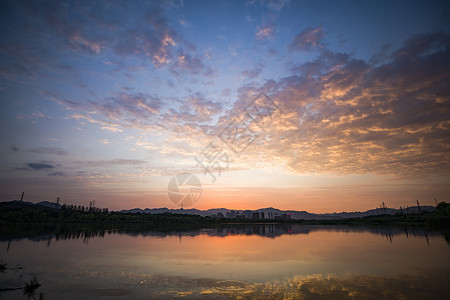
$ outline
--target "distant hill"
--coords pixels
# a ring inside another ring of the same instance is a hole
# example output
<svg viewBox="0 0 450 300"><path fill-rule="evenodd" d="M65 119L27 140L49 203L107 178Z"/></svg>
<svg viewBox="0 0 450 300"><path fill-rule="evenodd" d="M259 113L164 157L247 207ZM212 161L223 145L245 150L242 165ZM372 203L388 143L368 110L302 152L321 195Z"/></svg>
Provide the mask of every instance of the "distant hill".
<svg viewBox="0 0 450 300"><path fill-rule="evenodd" d="M41 207L44 208L48 208L59 209L63 206L54 202L44 201L36 203L34 203L26 201L16 200L12 200L14 201L10 201L0 202L0 207L9 208L33 208L31 207L37 208Z"/></svg>
<svg viewBox="0 0 450 300"><path fill-rule="evenodd" d="M400 210L389 208L381 209L381 208L369 210L362 212L347 212L318 214L310 213L306 211L285 210L281 210L271 207L267 208L263 208L251 211L253 212L264 212L265 216L270 212L279 215L286 214L290 215L291 219L298 220L330 220L352 218L357 218L361 217L386 214L389 215L394 215L401 212ZM143 209L137 208L126 210L122 210L119 212L128 213L143 213L152 214L167 213L182 214L206 216L211 216L216 215L220 212L224 215L232 210L224 208L220 208L204 210L192 209L171 209L163 207L165 208L152 208L154 209L147 208ZM435 210L435 207L431 206L421 206L419 212L418 206L410 207L403 210L404 213L413 214L421 212L431 212ZM238 211L242 212L242 210L234 210Z"/></svg>
<svg viewBox="0 0 450 300"><path fill-rule="evenodd" d="M59 204L46 201L35 203L24 201L18 200L14 200L12 201L0 202L0 208L11 209L21 209L25 208L32 209L45 209L58 210L62 207Z"/></svg>
<svg viewBox="0 0 450 300"><path fill-rule="evenodd" d="M51 208L59 209L63 206L59 204L58 203L46 201L44 201L36 203L36 205L39 205Z"/></svg>

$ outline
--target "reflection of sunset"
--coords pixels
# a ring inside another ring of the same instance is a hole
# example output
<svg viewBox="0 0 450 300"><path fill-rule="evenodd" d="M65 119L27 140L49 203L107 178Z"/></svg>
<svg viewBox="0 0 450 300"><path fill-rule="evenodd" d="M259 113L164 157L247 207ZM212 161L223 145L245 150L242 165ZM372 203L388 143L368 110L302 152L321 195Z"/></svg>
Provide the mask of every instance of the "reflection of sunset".
<svg viewBox="0 0 450 300"><path fill-rule="evenodd" d="M213 283L213 287L201 289L189 292L190 295L195 295L205 297L209 296L218 297L225 295L232 298L247 297L254 299L303 299L309 297L314 297L326 299L372 299L378 297L393 299L422 299L426 298L431 294L441 297L446 297L446 292L436 292L435 288L439 288L446 284L441 275L437 275L432 281L421 276L398 277L372 276L353 274L341 276L337 276L333 274L325 275L296 276L283 281L269 282L261 284L248 284L241 282L230 282L226 289L220 287L221 283ZM161 293L161 295L182 296L187 294L182 292L174 292ZM424 285L427 287L417 292Z"/></svg>
<svg viewBox="0 0 450 300"><path fill-rule="evenodd" d="M442 249L448 247L443 240L432 239L429 246L424 238L409 238L403 234L394 237L392 244L382 236L360 232L348 233L344 230L338 231L329 231L323 228L306 234L283 235L273 238L254 235L236 235L231 232L224 232L225 236L210 236L208 229L202 234L192 237L184 235L158 239L129 237L125 235L114 235L104 239L94 239L89 242L89 248L85 248L82 244L74 243L67 241L54 243L50 249L54 254L50 255L56 258L64 254L68 248L77 247L80 256L86 251L98 251L100 263L115 258L110 255L125 255L129 263L140 267L153 273L165 272L181 274L197 277L206 274L215 278L247 280L258 278L265 280L274 280L280 276L308 275L314 273L326 273L342 274L349 272L367 272L375 274L394 275L404 272L411 272L415 273L419 270L426 270L430 267L438 269L446 264L436 264L436 259L447 261L448 257L442 257ZM36 253L49 251L44 247L36 247ZM254 225L261 230L265 225ZM27 252L17 248L16 253ZM424 251L430 254L423 258ZM394 263L396 268L392 269Z"/></svg>
<svg viewBox="0 0 450 300"><path fill-rule="evenodd" d="M272 239L258 236L230 235L223 237L214 237L201 235L194 238L184 237L180 239L176 237L159 241L158 245L149 244L147 247L143 242L137 248L145 247L149 251L139 258L145 265L145 256L150 254L153 262L155 254L159 260L168 261L174 261L179 268L178 272L201 275L204 269L214 273L214 269L220 269L220 277L227 273L230 278L247 280L256 276L261 276L267 278L276 278L281 274L310 274L319 270L339 274L347 272L360 272L364 270L377 274L396 274L412 270L408 265L413 258L417 260L413 270L426 269L429 264L433 265L435 259L434 255L441 256L442 247L446 247L445 242L438 242L439 246L429 249L425 239L419 240L409 239L404 235L395 238L392 244L378 236L361 233L348 234L344 232L319 231L308 234L286 235ZM391 267L394 262L403 267L397 267L394 271ZM430 257L421 257L424 250L428 252ZM130 242L138 242L137 239Z"/></svg>
<svg viewBox="0 0 450 300"><path fill-rule="evenodd" d="M123 230L93 237L84 243L76 238L79 233L48 243L47 238L39 241L24 240L13 242L7 255L9 261L25 265L37 272L52 292L56 294L73 289L84 295L108 293L126 295L166 296L195 295L209 296L213 299L227 295L234 298L244 294L250 297L277 298L297 299L307 295L343 296L365 297L372 295L403 295L408 299L420 298L431 291L443 295L448 289L446 282L450 260L447 254L448 244L440 234L427 234L420 229L409 229L409 234L399 229L379 228L369 229L345 227L296 226L289 229L270 225L253 225L237 227L229 226L218 228L167 234L145 230L128 234ZM1 242L1 249L6 249L6 242ZM88 285L95 285L99 290L90 289ZM111 285L115 282L121 282L119 286ZM270 237L277 232L283 234ZM98 288L104 285L109 288Z"/></svg>

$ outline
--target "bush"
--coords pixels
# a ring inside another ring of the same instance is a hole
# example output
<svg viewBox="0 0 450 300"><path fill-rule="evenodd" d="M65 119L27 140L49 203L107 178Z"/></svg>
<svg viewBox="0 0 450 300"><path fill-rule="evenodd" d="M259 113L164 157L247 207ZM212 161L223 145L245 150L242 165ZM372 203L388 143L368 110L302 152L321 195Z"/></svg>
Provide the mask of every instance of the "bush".
<svg viewBox="0 0 450 300"><path fill-rule="evenodd" d="M436 213L440 215L450 216L450 204L445 202L440 202L436 207Z"/></svg>

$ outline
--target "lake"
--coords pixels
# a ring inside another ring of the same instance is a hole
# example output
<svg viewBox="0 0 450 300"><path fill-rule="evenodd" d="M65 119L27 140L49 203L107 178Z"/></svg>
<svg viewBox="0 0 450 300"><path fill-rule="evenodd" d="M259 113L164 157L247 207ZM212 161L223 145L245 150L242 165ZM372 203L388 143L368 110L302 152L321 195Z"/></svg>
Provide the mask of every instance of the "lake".
<svg viewBox="0 0 450 300"><path fill-rule="evenodd" d="M24 268L17 270L10 269L0 274L0 288L20 287L35 276L41 285L38 290L45 293L45 299L169 299L175 298L196 299L445 299L450 293L450 249L448 233L430 232L420 229L374 227L318 226L267 224L225 225L212 228L185 227L180 225L171 228L140 225L118 226L77 225L34 225L22 228L1 228L0 257L11 268L17 265ZM0 295L3 299L25 299L22 290L2 291Z"/></svg>

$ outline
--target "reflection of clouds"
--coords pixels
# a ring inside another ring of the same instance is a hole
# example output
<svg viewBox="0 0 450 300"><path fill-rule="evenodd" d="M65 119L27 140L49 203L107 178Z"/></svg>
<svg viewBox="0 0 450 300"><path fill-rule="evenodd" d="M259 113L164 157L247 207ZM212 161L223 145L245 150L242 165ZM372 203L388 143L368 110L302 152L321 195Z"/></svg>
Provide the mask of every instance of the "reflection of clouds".
<svg viewBox="0 0 450 300"><path fill-rule="evenodd" d="M338 233L365 232L375 230L381 235L390 231L386 228L369 228L310 226L279 226L288 236L274 240L262 239L257 236L272 234L270 224L258 226L237 226L193 231L177 232L167 228L158 232L151 230L154 224L101 225L102 230L96 231L96 226L85 228L86 224L77 224L69 233L60 228L57 242L48 243L49 249L22 242L12 248L16 257L24 257L36 271L47 275L45 287L54 294L55 299L83 298L119 295L137 299L148 298L172 298L176 297L218 299L302 299L306 298L343 299L358 299L371 298L402 299L426 298L432 292L437 295L448 293L446 282L448 271L445 250L446 245L433 240L428 247L424 241L409 243L405 239L397 241L390 245L379 236L347 234L343 236ZM89 241L89 247L78 241L61 241L88 238L95 239ZM41 235L32 240L48 242L53 237ZM421 234L419 229L412 229L408 235ZM33 256L43 258L37 261L28 255L33 248ZM396 228L398 235L402 233L402 228ZM300 239L293 239L294 231ZM167 236L173 237L164 239L154 239ZM401 277L396 274L410 274ZM339 275L326 275L333 272ZM358 273L343 274L350 271Z"/></svg>
<svg viewBox="0 0 450 300"><path fill-rule="evenodd" d="M332 274L326 275L316 275L306 276L297 276L281 281L258 283L234 282L230 284L228 289L223 289L217 286L221 281L214 282L214 286L195 289L188 291L164 291L158 294L162 296L169 295L173 297L190 296L193 298L200 297L208 299L321 299L427 299L432 295L438 298L445 297L450 291L446 283L445 277L437 276L432 278L414 275L394 277L376 276L361 274L349 274L342 276L337 276ZM242 290L245 285L246 289Z"/></svg>
<svg viewBox="0 0 450 300"><path fill-rule="evenodd" d="M66 293L76 291L81 294L93 296L114 296L125 295L139 297L143 296L153 298L181 298L196 299L200 297L204 299L379 299L427 299L432 295L438 299L444 299L450 291L444 274L406 275L392 277L351 273L340 276L333 274L316 274L305 276L295 276L278 281L262 282L251 283L246 281L226 280L207 278L193 278L185 276L174 276L163 274L148 274L135 272L131 269L123 270L117 267L102 267L95 271L89 270L82 270L72 273L68 278L76 281L56 289L55 293ZM120 282L120 286L116 288L107 287L107 283Z"/></svg>

